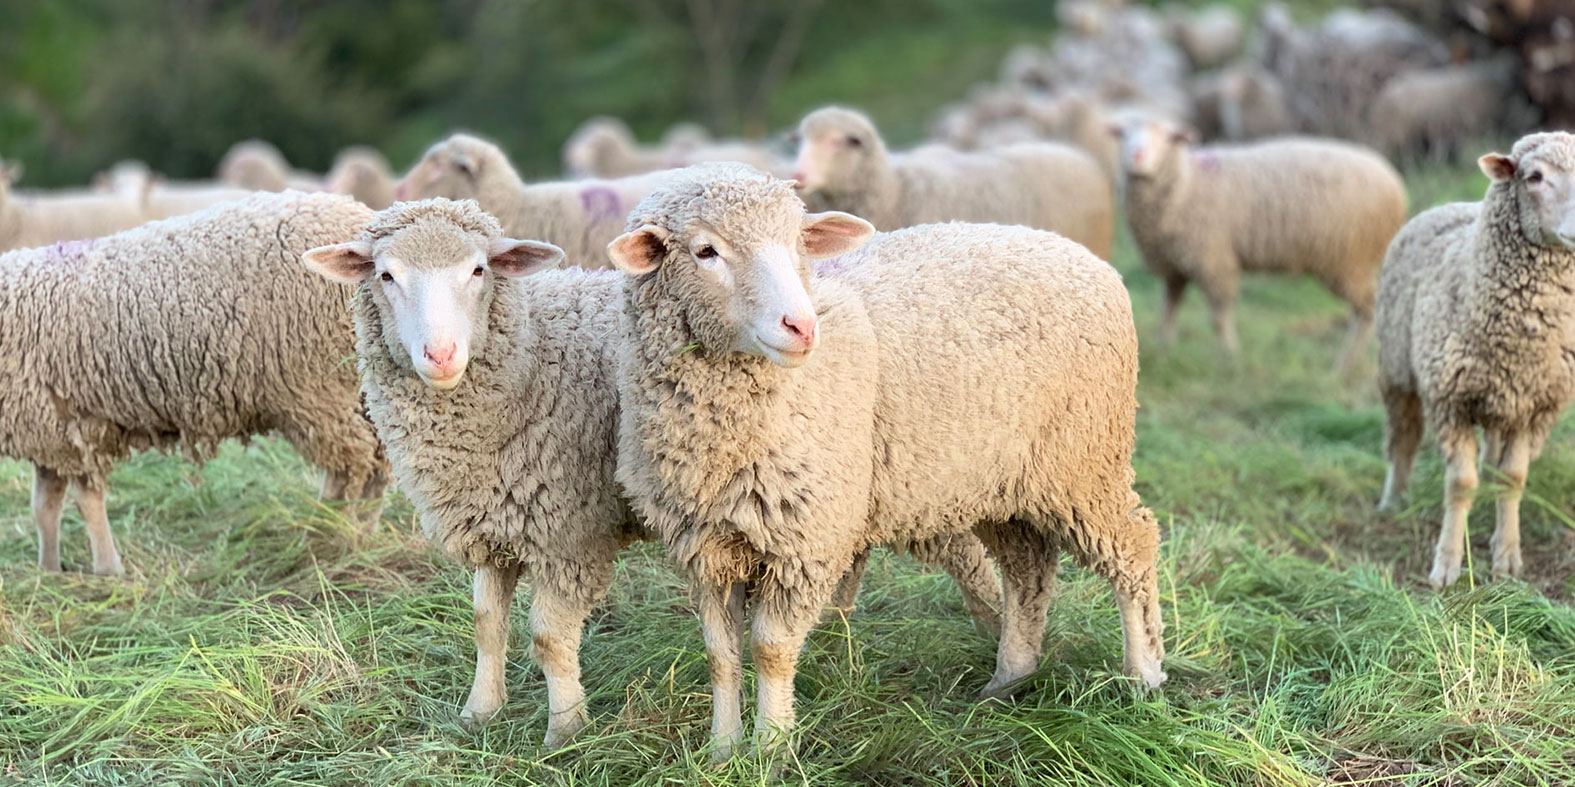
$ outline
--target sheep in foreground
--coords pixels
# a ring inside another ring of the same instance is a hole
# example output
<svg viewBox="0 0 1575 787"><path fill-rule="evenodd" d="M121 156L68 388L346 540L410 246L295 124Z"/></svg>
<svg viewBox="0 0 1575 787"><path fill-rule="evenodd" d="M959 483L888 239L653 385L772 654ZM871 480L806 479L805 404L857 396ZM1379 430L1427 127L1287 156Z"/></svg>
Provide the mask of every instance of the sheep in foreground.
<svg viewBox="0 0 1575 787"><path fill-rule="evenodd" d="M1477 487L1478 427L1486 437L1485 461L1498 470L1502 481L1492 542L1493 574L1517 574L1521 568L1519 506L1529 465L1539 454L1560 413L1575 396L1575 220L1575 135L1545 132L1520 139L1508 155L1483 155L1479 165L1492 182L1482 203L1455 203L1420 213L1395 238L1382 269L1377 310L1380 339L1379 387L1387 412L1385 450L1389 465L1380 510L1395 510L1400 504L1425 427L1433 431L1446 462L1443 521L1430 578L1435 588L1452 584L1461 574L1467 516Z"/></svg>
<svg viewBox="0 0 1575 787"><path fill-rule="evenodd" d="M138 226L148 220L138 200L84 190L62 190L38 192L13 192L10 185L21 176L21 165L0 161L0 251L95 238Z"/></svg>
<svg viewBox="0 0 1575 787"><path fill-rule="evenodd" d="M1053 230L1083 245L1102 258L1109 258L1114 236L1114 205L1110 187L1097 161L1087 153L1068 146L1051 143L1017 145L984 153L967 153L931 146L905 154L890 155L872 122L858 111L829 106L807 115L799 126L800 145L794 177L808 202L816 207L853 213L883 230L943 221L997 222Z"/></svg>
<svg viewBox="0 0 1575 787"><path fill-rule="evenodd" d="M396 177L386 158L376 149L365 146L352 146L341 151L325 179L324 190L335 193L347 194L375 210L381 210L393 204Z"/></svg>
<svg viewBox="0 0 1575 787"><path fill-rule="evenodd" d="M276 192L292 189L311 192L322 190L322 178L314 173L292 170L282 153L273 144L254 139L236 143L226 152L217 169L216 177L221 183L250 190Z"/></svg>
<svg viewBox="0 0 1575 787"><path fill-rule="evenodd" d="M509 236L547 241L565 250L564 264L590 268L608 267L606 244L620 233L629 210L671 175L663 172L610 180L585 180L525 185L500 147L479 138L461 132L435 144L397 186L396 199L415 200L437 197L476 200L485 211L496 216Z"/></svg>
<svg viewBox="0 0 1575 787"><path fill-rule="evenodd" d="M1350 306L1352 318L1338 367L1344 370L1371 333L1376 274L1388 243L1406 219L1406 194L1402 180L1389 163L1368 149L1340 142L1303 138L1278 139L1249 145L1195 148L1191 132L1166 121L1129 122L1112 131L1121 134L1127 220L1148 267L1165 283L1161 337L1168 343L1175 339L1175 312L1188 284L1196 281L1209 301L1216 333L1227 352L1238 350L1233 314L1241 272L1310 273Z"/></svg>
<svg viewBox="0 0 1575 787"><path fill-rule="evenodd" d="M531 578L532 653L546 676L549 711L546 745L560 746L587 722L578 656L584 620L608 589L619 549L646 535L627 507L614 476L619 412L615 374L623 296L622 277L608 271L553 270L563 253L547 243L506 239L498 222L471 201L434 200L400 203L377 215L360 239L310 250L303 257L306 266L333 281L361 285L354 296L357 350L367 408L392 461L395 478L419 513L427 538L473 569L477 672L461 718L473 726L486 722L504 705L510 601L522 573ZM998 593L979 577L958 574L979 600L998 603ZM959 547L928 558L962 568L969 553ZM981 550L969 571L988 571ZM859 577L849 576L845 602Z"/></svg>
<svg viewBox="0 0 1575 787"><path fill-rule="evenodd" d="M120 574L121 564L105 512L106 477L114 462L139 449L177 450L198 459L210 455L223 439L276 431L309 461L327 471L322 496L380 499L385 471L376 435L360 407L354 370L341 362L353 351L347 293L301 271L297 259L306 249L351 237L371 213L347 198L293 194L268 195L103 238L0 255L0 380L0 454L34 463L33 513L39 532L41 569L60 571L58 532L63 496L71 485L89 532L95 574Z"/></svg>
<svg viewBox="0 0 1575 787"><path fill-rule="evenodd" d="M1064 237L1020 227L950 224L886 234L855 251L873 231L868 223L844 213L807 214L791 185L744 166L692 168L641 203L609 252L628 275L625 319L629 338L618 370L622 411L618 476L634 505L688 576L703 625L713 684L713 744L722 757L740 740L738 619L746 596L756 603L751 643L759 684L756 741L773 742L793 724L793 678L803 637L854 557L868 543L977 534L1003 571L1005 602L996 671L984 693L1005 694L1036 668L1059 549L1112 580L1122 612L1127 671L1152 687L1164 681L1156 576L1157 525L1131 488L1137 349L1127 294L1116 271ZM808 259L842 256L811 275Z"/></svg>

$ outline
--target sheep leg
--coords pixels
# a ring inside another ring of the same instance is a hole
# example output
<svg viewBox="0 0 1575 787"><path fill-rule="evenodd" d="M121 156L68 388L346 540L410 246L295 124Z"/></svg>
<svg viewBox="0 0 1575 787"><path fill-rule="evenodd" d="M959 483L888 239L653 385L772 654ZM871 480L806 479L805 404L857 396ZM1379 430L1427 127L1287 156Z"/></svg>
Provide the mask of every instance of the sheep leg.
<svg viewBox="0 0 1575 787"><path fill-rule="evenodd" d="M593 569L576 573L581 576L593 575L597 587L585 588L586 592L564 592L549 582L537 582L531 605L532 654L542 670L547 684L549 715L545 744L548 749L561 747L589 722L580 672L579 651L584 622L596 599L610 582L612 565L608 562L599 573Z"/></svg>
<svg viewBox="0 0 1575 787"><path fill-rule="evenodd" d="M816 583L802 578L796 584L799 588L792 595L777 593L778 599L768 596L761 599L752 629L751 645L758 686L755 740L757 748L768 754L787 744L795 719L794 690L797 662L805 640L821 609L834 591L836 586L829 583Z"/></svg>
<svg viewBox="0 0 1575 787"><path fill-rule="evenodd" d="M852 613L856 606L856 599L871 552L871 548L866 548L855 556L853 562L847 572L841 578L829 603L830 608L839 612L844 615Z"/></svg>
<svg viewBox="0 0 1575 787"><path fill-rule="evenodd" d="M340 501L344 499L350 482L348 470L342 469L334 469L326 471L320 488L319 499L325 501Z"/></svg>
<svg viewBox="0 0 1575 787"><path fill-rule="evenodd" d="M1377 509L1381 512L1393 512L1402 509L1402 499L1407 488L1418 449L1424 433L1424 426L1420 397L1412 392L1387 390L1382 394L1387 413L1385 439L1385 450L1388 466L1382 496Z"/></svg>
<svg viewBox="0 0 1575 787"><path fill-rule="evenodd" d="M1353 308L1346 336L1336 362L1334 370L1336 377L1342 378L1353 368L1353 364L1370 341L1373 330L1373 318L1371 308L1365 311Z"/></svg>
<svg viewBox="0 0 1575 787"><path fill-rule="evenodd" d="M1494 576L1518 575L1522 568L1520 543L1519 508L1530 463L1530 441L1523 432L1503 434L1495 461L1504 485L1497 497L1496 527L1491 540L1493 561Z"/></svg>
<svg viewBox="0 0 1575 787"><path fill-rule="evenodd" d="M1006 698L1016 692L1019 683L1037 669L1041 653L1045 621L1058 569L1058 550L1044 535L1021 521L1015 521L979 528L980 537L1000 568L1003 588L1002 630L998 645L996 671L981 693L981 698Z"/></svg>
<svg viewBox="0 0 1575 787"><path fill-rule="evenodd" d="M359 522L369 529L379 521L384 504L384 497L388 482L388 477L384 469L377 469L363 483L358 497L363 502L357 507L356 516Z"/></svg>
<svg viewBox="0 0 1575 787"><path fill-rule="evenodd" d="M1454 583L1460 575L1464 554L1467 519L1478 483L1477 468L1477 443L1474 433L1457 431L1453 435L1441 436L1440 443L1446 461L1445 484L1445 511L1429 583L1437 590Z"/></svg>
<svg viewBox="0 0 1575 787"><path fill-rule="evenodd" d="M742 583L715 588L701 586L697 583L696 602L702 624L713 693L712 760L718 762L728 760L743 737L741 714L741 650L739 624L742 618L745 589Z"/></svg>
<svg viewBox="0 0 1575 787"><path fill-rule="evenodd" d="M964 603L977 632L986 637L999 638L1002 630L1001 610L1003 601L1001 583L993 569L982 543L976 538L959 535L947 539L933 560L954 579L963 597Z"/></svg>
<svg viewBox="0 0 1575 787"><path fill-rule="evenodd" d="M40 570L58 572L62 570L59 548L59 531L65 493L68 488L68 481L52 470L42 466L36 466L31 501L31 507L38 533L39 553L38 563Z"/></svg>
<svg viewBox="0 0 1575 787"><path fill-rule="evenodd" d="M1234 280L1222 281L1219 277L1213 280L1205 280L1201 282L1210 307L1214 330L1224 350L1232 356L1237 354L1239 347L1234 318L1234 306L1237 296L1237 288Z"/></svg>
<svg viewBox="0 0 1575 787"><path fill-rule="evenodd" d="M110 528L105 501L107 486L105 479L97 476L87 476L74 479L73 484L77 505L87 527L94 567L92 573L102 576L117 576L123 574L123 565Z"/></svg>
<svg viewBox="0 0 1575 787"><path fill-rule="evenodd" d="M1185 277L1173 276L1165 278L1160 331L1161 343L1166 346L1173 345L1177 339L1177 327L1176 323L1178 308L1183 299L1188 281Z"/></svg>
<svg viewBox="0 0 1575 787"><path fill-rule="evenodd" d="M476 569L473 587L473 606L474 634L477 650L475 675L471 692L460 714L461 723L473 730L485 724L503 705L506 697L505 678L509 629L510 607L520 572L518 564L505 567L482 565Z"/></svg>

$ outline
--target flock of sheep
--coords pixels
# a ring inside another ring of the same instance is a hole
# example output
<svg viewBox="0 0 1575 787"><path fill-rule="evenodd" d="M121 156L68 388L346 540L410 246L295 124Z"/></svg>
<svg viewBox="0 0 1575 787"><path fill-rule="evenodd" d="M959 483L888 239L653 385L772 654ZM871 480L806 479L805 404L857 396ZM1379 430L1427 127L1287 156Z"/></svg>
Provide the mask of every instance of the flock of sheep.
<svg viewBox="0 0 1575 787"><path fill-rule="evenodd" d="M1482 429L1486 460L1504 475L1492 550L1495 574L1520 570L1518 506L1527 470L1575 387L1575 135L1541 132L1479 162L1491 181L1484 202L1436 207L1407 222L1404 184L1382 155L1350 141L1283 136L1240 146L1200 146L1181 99L1155 81L1121 99L1088 91L1064 98L1101 124L1087 141L985 140L1000 118L968 127L974 151L938 143L892 153L866 115L836 106L803 117L791 159L765 146L678 129L664 145L644 149L614 120L590 121L565 147L572 180L526 185L498 146L464 133L439 141L399 180L375 152L348 150L327 178L295 171L266 143L243 142L222 163L216 182L169 183L128 162L82 193L15 192L0 178L0 251L0 388L0 454L32 462L40 568L60 571L59 522L66 492L74 491L91 540L94 573L122 571L105 511L106 477L116 460L150 447L206 458L222 440L277 432L326 473L322 494L373 522L390 475L414 506L429 540L473 569L477 671L461 717L482 724L502 707L511 598L522 575L531 583L532 652L547 678L549 747L562 744L588 721L578 653L585 618L606 593L619 551L634 540L659 540L690 584L711 666L714 753L725 758L743 740L740 627L752 609L749 641L758 679L756 743L775 747L792 727L795 664L806 635L827 607L851 608L870 548L900 548L953 576L979 628L1000 638L987 696L1010 695L1037 666L1060 552L1109 580L1121 615L1125 672L1149 688L1164 683L1157 522L1132 489L1138 343L1126 286L1108 262L1119 202L1146 262L1165 285L1163 340L1172 340L1174 310L1191 281L1206 293L1223 346L1236 348L1231 312L1241 271L1311 273L1352 306L1352 329L1341 362L1364 350L1376 319L1390 467L1382 506L1399 504L1425 427L1436 435L1447 463L1444 519L1431 581L1440 588L1459 577ZM1099 49L1105 38L1146 35L1142 12L1097 3L1065 2L1069 46ZM1163 51L1129 43L1111 48L1137 60L1129 71L1009 58L1059 81L1162 72ZM1221 60L1209 42L1234 30L1228 19L1204 15L1180 24L1177 38L1191 63ZM961 134L961 116L950 110L942 126Z"/></svg>

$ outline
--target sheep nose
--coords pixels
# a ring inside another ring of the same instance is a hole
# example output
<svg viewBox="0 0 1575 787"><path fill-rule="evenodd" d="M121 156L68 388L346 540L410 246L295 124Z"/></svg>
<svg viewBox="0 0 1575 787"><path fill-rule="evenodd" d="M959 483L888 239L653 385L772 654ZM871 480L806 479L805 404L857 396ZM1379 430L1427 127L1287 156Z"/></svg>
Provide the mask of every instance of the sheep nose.
<svg viewBox="0 0 1575 787"><path fill-rule="evenodd" d="M817 329L817 320L813 317L796 317L784 316L781 321L783 326L791 336L804 345L809 346L814 345Z"/></svg>
<svg viewBox="0 0 1575 787"><path fill-rule="evenodd" d="M408 200L409 192L409 188L407 182L401 181L395 185L394 196L396 201L404 201Z"/></svg>
<svg viewBox="0 0 1575 787"><path fill-rule="evenodd" d="M806 181L806 177L801 170L795 170L792 176L792 180L796 181L797 187L802 188Z"/></svg>
<svg viewBox="0 0 1575 787"><path fill-rule="evenodd" d="M457 349L457 344L453 343L448 343L447 345L435 348L430 345L424 345L423 350L424 356L435 365L441 368L446 367L453 359Z"/></svg>

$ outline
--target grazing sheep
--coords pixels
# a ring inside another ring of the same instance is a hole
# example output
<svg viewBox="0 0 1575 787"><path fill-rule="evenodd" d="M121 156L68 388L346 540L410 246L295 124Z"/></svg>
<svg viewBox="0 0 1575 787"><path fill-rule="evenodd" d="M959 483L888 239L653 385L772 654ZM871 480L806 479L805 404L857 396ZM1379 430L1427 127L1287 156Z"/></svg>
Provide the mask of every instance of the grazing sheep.
<svg viewBox="0 0 1575 787"><path fill-rule="evenodd" d="M1518 64L1511 58L1502 57L1473 63L1407 72L1389 81L1372 104L1373 143L1390 156L1449 158L1463 152L1466 146L1503 130L1517 132L1531 125L1531 106L1517 99Z"/></svg>
<svg viewBox="0 0 1575 787"><path fill-rule="evenodd" d="M376 149L365 146L352 146L341 151L337 156L333 165L324 182L324 190L335 193L347 194L375 210L381 210L393 204L396 177L386 158Z"/></svg>
<svg viewBox="0 0 1575 787"><path fill-rule="evenodd" d="M222 183L250 190L276 192L292 189L310 192L322 190L322 178L316 174L292 170L282 153L273 145L264 141L253 139L234 144L221 160L215 177Z"/></svg>
<svg viewBox="0 0 1575 787"><path fill-rule="evenodd" d="M377 215L359 240L308 250L305 265L332 280L359 286L354 301L359 363L367 408L392 461L395 478L415 506L428 539L475 570L477 671L461 718L473 725L486 722L503 704L510 599L522 572L531 578L533 654L546 676L550 714L545 744L560 746L587 722L578 656L584 619L606 593L620 548L647 535L628 510L614 476L619 409L614 378L623 304L623 280L616 274L575 269L530 273L557 265L563 252L550 244L504 238L499 223L474 203L437 199L397 205ZM979 544L916 544L913 551L956 572L972 603L986 604L979 620L986 627L999 595ZM855 573L844 583L842 603L848 604L859 580Z"/></svg>
<svg viewBox="0 0 1575 787"><path fill-rule="evenodd" d="M1344 370L1370 334L1377 270L1389 242L1406 218L1406 193L1400 177L1386 161L1369 150L1341 142L1304 138L1287 138L1248 145L1193 148L1193 133L1167 121L1129 122L1114 130L1122 135L1127 220L1147 265L1165 284L1161 337L1168 343L1175 339L1175 311L1189 282L1197 282L1208 299L1217 335L1225 349L1234 354L1238 344L1232 315L1241 272L1310 273L1351 306L1350 330L1337 367Z"/></svg>
<svg viewBox="0 0 1575 787"><path fill-rule="evenodd" d="M965 153L933 145L907 154L890 155L874 126L861 112L830 106L807 115L799 125L800 147L794 177L808 200L815 206L854 213L884 231L924 223L956 220L1016 224L1055 231L1083 245L1102 258L1108 258L1113 243L1114 207L1110 187L1096 160L1083 151L1053 143L1019 145L984 153Z"/></svg>
<svg viewBox="0 0 1575 787"><path fill-rule="evenodd" d="M622 418L618 475L632 502L688 576L703 625L713 683L713 742L722 757L740 740L738 619L746 596L757 604L751 641L759 685L756 741L771 743L793 723L793 678L803 637L857 552L869 543L977 534L1002 569L1006 595L997 668L984 693L1004 695L1037 667L1050 590L1061 548L1111 580L1122 612L1127 671L1154 687L1164 680L1156 577L1157 525L1131 488L1137 349L1127 294L1116 271L1064 237L1020 227L951 224L919 227L882 236L854 252L873 230L866 222L844 213L807 214L789 184L740 165L693 168L641 202L609 252L627 274L626 343L619 369ZM807 259L842 256L812 274Z"/></svg>
<svg viewBox="0 0 1575 787"><path fill-rule="evenodd" d="M100 173L95 177L95 189L102 192L113 193L123 198L140 203L145 220L156 220L196 212L219 203L243 199L256 192L252 190L224 186L215 182L189 181L168 181L152 171L141 161L128 160L119 162L106 172Z"/></svg>
<svg viewBox="0 0 1575 787"><path fill-rule="evenodd" d="M620 233L629 210L671 175L666 171L612 180L587 180L525 184L500 148L480 138L460 133L434 144L396 187L396 199L415 200L437 197L476 200L483 209L497 217L509 236L547 241L565 250L564 264L590 268L608 267L606 244Z"/></svg>
<svg viewBox="0 0 1575 787"><path fill-rule="evenodd" d="M354 370L341 362L353 351L346 292L300 270L298 258L306 249L353 236L372 214L346 197L270 194L103 238L13 252L0 257L0 380L0 454L35 464L33 511L39 533L41 569L60 571L58 532L63 494L72 485L91 540L95 574L120 574L121 564L105 512L106 477L115 461L141 449L178 450L194 458L208 457L223 439L276 431L309 461L327 471L323 496L381 499L385 468L374 431L360 407Z"/></svg>
<svg viewBox="0 0 1575 787"><path fill-rule="evenodd" d="M9 164L0 160L0 251L95 238L138 226L147 220L139 200L108 194L82 190L60 190L36 192L13 192L9 186L22 175L20 163Z"/></svg>
<svg viewBox="0 0 1575 787"><path fill-rule="evenodd" d="M1482 202L1449 204L1418 214L1394 239L1382 269L1377 308L1380 342L1379 387L1388 413L1384 448L1389 464L1380 510L1398 509L1426 426L1434 433L1446 462L1443 521L1430 578L1433 587L1447 586L1459 578L1464 551L1466 522L1477 485L1478 427L1486 437L1485 462L1497 469L1502 482L1492 543L1493 574L1517 574L1521 568L1519 506L1529 465L1539 454L1560 413L1575 396L1575 220L1575 136L1560 132L1529 135L1515 144L1510 155L1488 154L1478 162L1492 182Z"/></svg>

